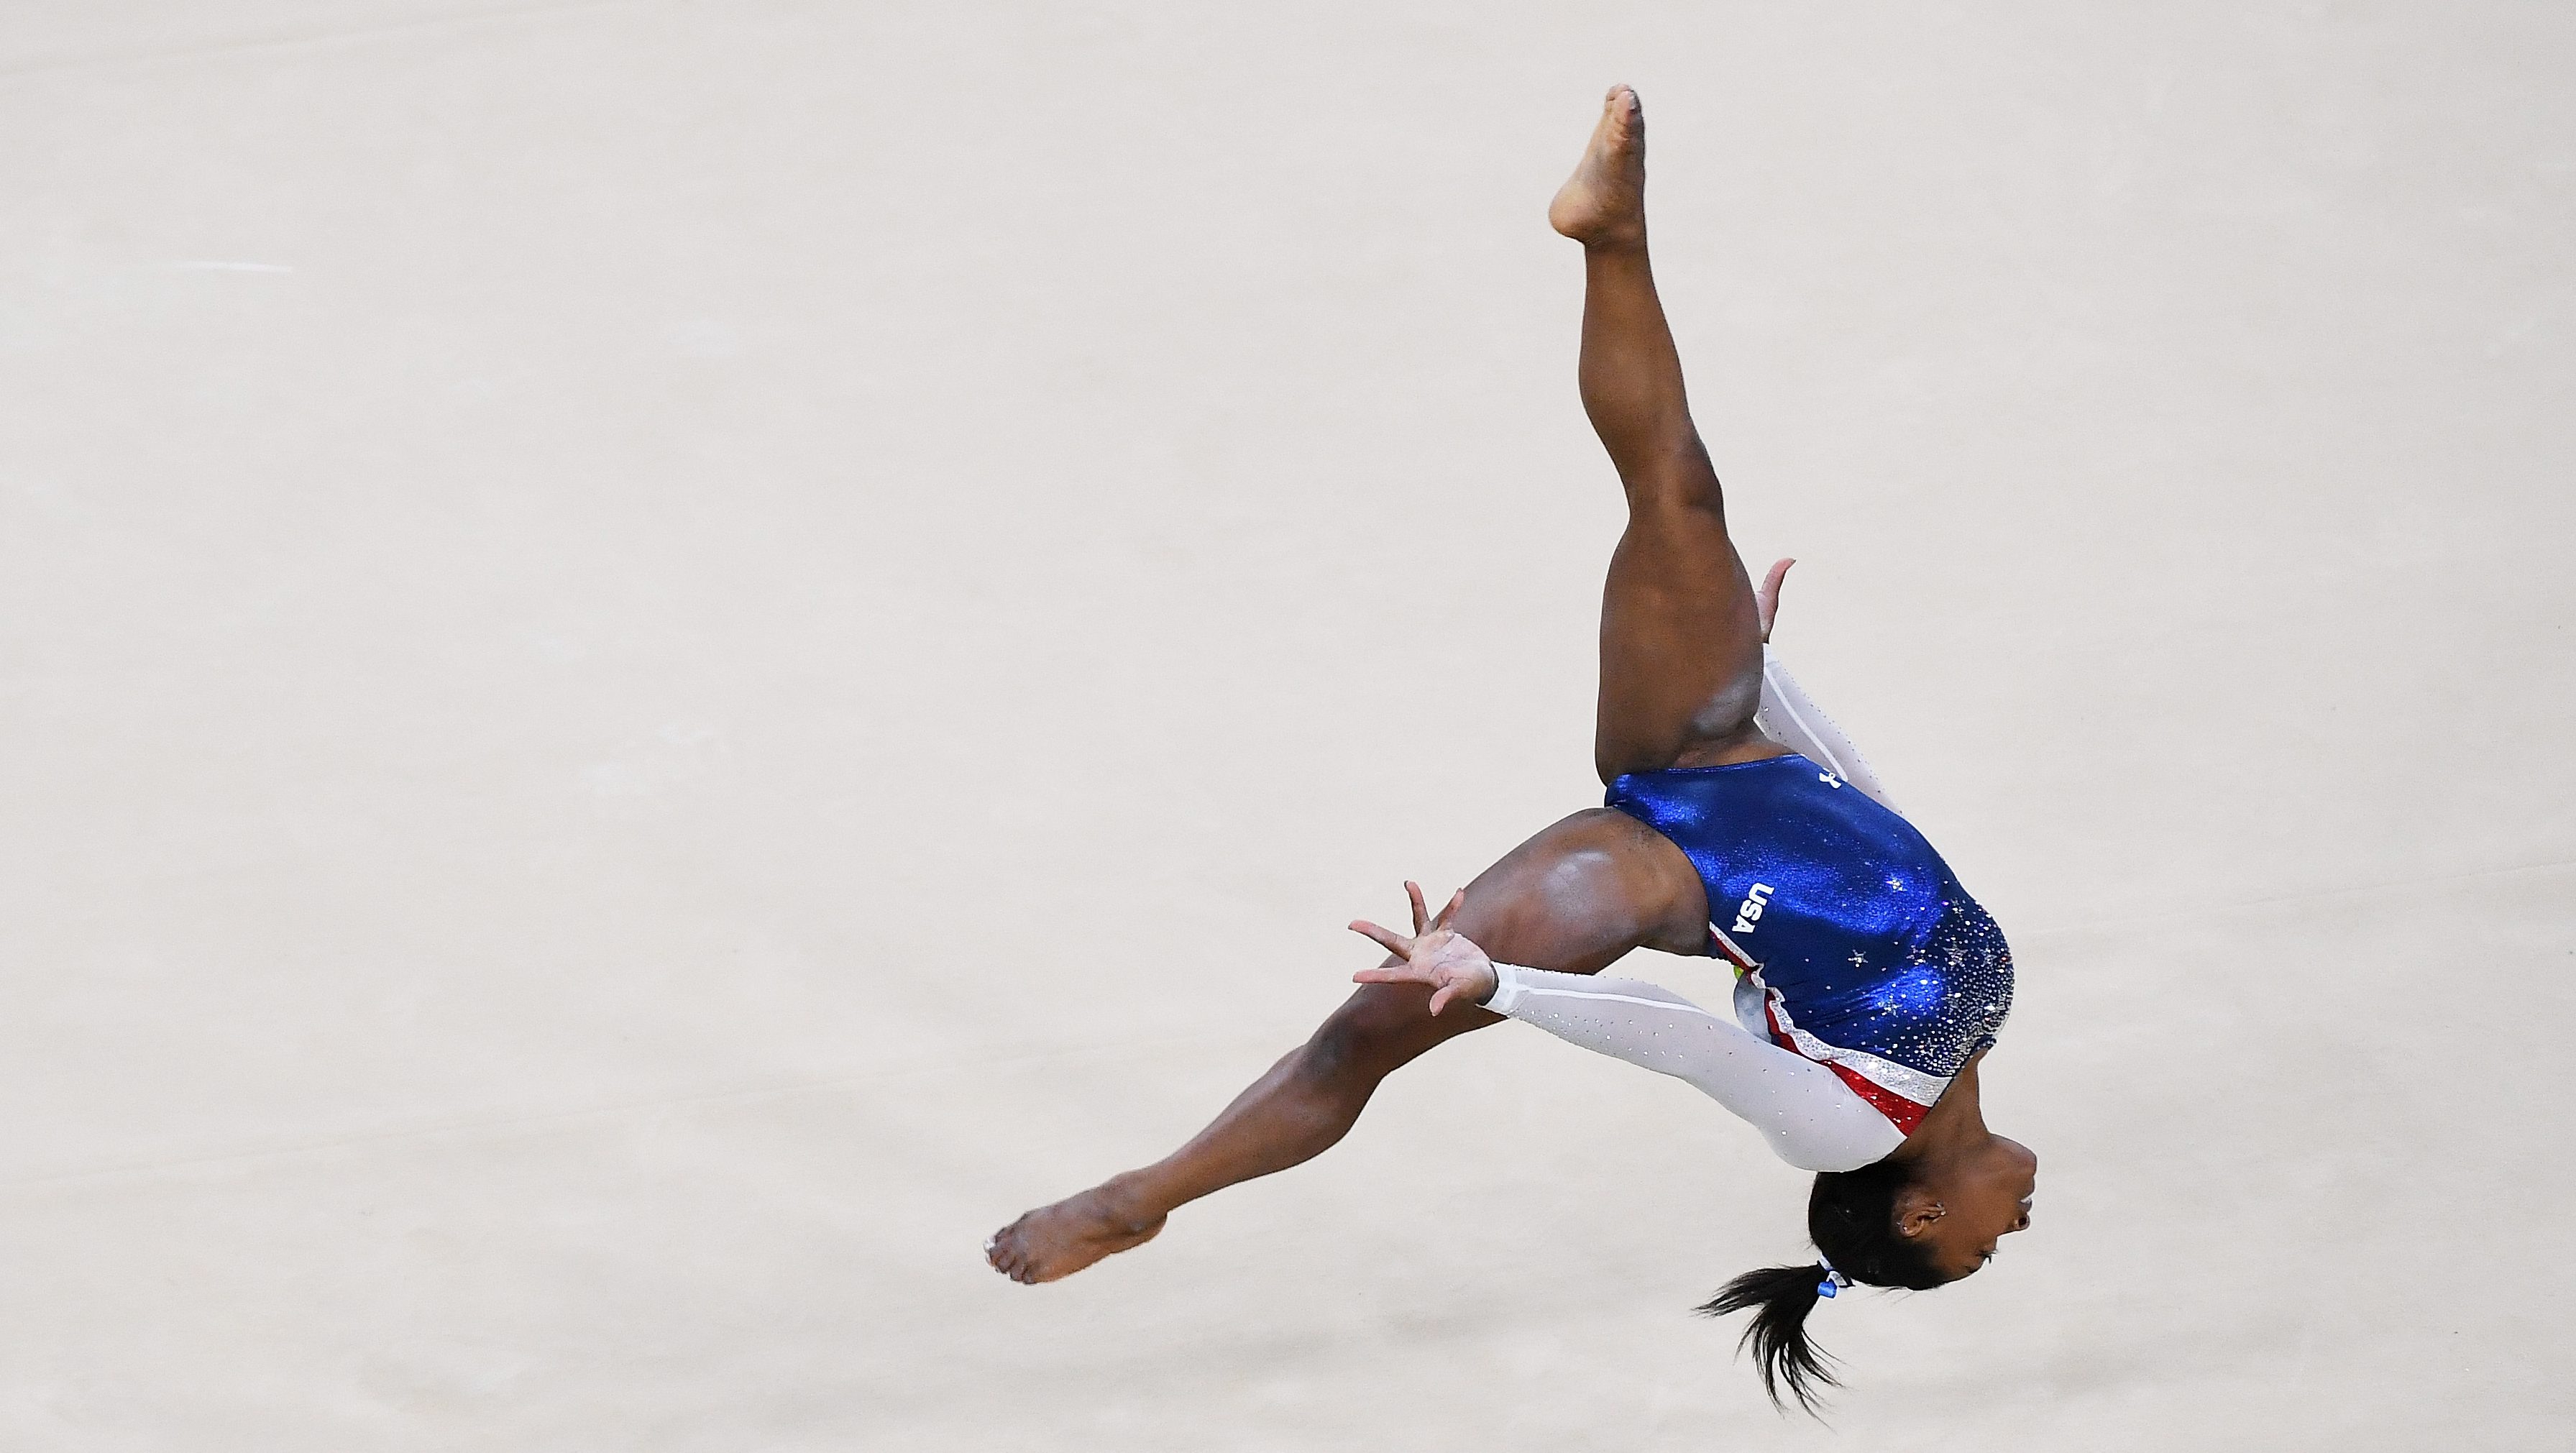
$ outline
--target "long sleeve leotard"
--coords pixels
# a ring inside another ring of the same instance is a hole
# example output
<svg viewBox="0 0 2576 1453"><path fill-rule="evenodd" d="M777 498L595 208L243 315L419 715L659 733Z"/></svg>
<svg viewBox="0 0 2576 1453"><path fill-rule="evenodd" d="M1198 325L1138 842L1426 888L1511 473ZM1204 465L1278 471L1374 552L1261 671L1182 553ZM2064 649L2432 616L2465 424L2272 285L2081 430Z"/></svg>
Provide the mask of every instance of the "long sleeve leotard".
<svg viewBox="0 0 2576 1453"><path fill-rule="evenodd" d="M1484 1007L1542 1028L1569 1042L1686 1081L1755 1127L1785 1162L1809 1171L1847 1171L1877 1162L1902 1144L1905 1131L1827 1064L1782 1047L1768 1038L1763 995L1752 983L1739 984L1734 1015L1715 1014L1663 987L1634 978L1569 974L1497 964L1498 986ZM1883 787L1852 741L1814 703L1766 646L1759 725L1770 736L1892 810Z"/></svg>

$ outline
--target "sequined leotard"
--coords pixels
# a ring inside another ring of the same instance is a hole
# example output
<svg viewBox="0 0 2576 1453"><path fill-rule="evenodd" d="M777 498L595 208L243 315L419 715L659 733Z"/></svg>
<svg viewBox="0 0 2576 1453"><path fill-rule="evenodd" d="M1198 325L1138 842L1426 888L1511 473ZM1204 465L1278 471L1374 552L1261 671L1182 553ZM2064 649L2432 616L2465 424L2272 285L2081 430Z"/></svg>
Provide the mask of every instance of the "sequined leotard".
<svg viewBox="0 0 2576 1453"><path fill-rule="evenodd" d="M1918 831L1895 812L1867 762L1767 651L1760 723L1767 734L1802 753L1752 763L1621 776L1607 800L1673 840L1699 871L1708 899L1712 952L1737 966L1733 1023L1645 981L1497 966L1497 987L1486 1006L1578 1044L1690 1082L1763 1132L1781 1158L1808 1170L1853 1170L1895 1151L1971 1056L1992 1043L2012 1002L2012 960L2001 934Z"/></svg>
<svg viewBox="0 0 2576 1453"><path fill-rule="evenodd" d="M1962 889L1942 859L1911 824L1802 755L1739 764L1623 776L1612 784L1607 802L1664 833L1693 861L1707 890L1713 950L1738 966L1737 1017L1784 1048L1824 1064L1908 1134L1971 1056L1992 1044L2009 1008L2013 988L2010 952L1992 918Z"/></svg>

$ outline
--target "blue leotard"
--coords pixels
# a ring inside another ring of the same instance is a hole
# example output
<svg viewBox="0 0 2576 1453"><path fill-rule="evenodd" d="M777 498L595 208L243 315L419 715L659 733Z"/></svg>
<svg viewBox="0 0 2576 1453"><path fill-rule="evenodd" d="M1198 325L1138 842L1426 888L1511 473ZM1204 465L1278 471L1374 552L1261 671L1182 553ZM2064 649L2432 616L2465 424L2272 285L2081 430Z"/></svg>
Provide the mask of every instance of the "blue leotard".
<svg viewBox="0 0 2576 1453"><path fill-rule="evenodd" d="M1806 757L1793 754L1749 763L1623 775L1610 784L1608 805L1640 819L1674 842L1697 868L1707 893L1713 952L1732 960L1741 972L1736 1009L1747 1028L1828 1067L1908 1134L1969 1058L1993 1043L2011 1005L2013 962L2000 930L1911 824Z"/></svg>

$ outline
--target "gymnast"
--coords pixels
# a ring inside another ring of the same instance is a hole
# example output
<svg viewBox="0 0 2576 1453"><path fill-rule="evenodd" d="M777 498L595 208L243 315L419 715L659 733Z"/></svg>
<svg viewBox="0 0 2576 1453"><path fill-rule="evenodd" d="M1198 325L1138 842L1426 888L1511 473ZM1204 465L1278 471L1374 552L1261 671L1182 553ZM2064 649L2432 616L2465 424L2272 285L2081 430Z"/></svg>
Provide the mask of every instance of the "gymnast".
<svg viewBox="0 0 2576 1453"><path fill-rule="evenodd" d="M1170 1156L1018 1218L986 1243L990 1264L1019 1282L1049 1282L1153 1238L1180 1204L1313 1158L1345 1135L1384 1076L1444 1040L1508 1017L1692 1084L1756 1127L1785 1161L1816 1173L1806 1215L1817 1262L1738 1275L1700 1310L1754 1313L1744 1336L1767 1392L1807 1404L1834 1377L1804 1328L1817 1303L1854 1284L1927 1290L1975 1273L2029 1217L2037 1157L1984 1126L1977 1074L2012 1000L2012 961L2001 933L1766 645L1787 560L1756 591L1727 533L1719 482L1687 410L1682 369L1650 274L1644 205L1644 122L1636 94L1614 87L1583 159L1548 209L1551 226L1584 246L1586 278L1578 384L1585 409L1622 482L1630 513L1604 587L1595 760L1608 803L1550 825L1473 880L1435 918L1411 883L1412 936L1354 922L1391 954L1321 1027ZM1726 959L1736 975L1731 1016L1715 1016L1661 987L1600 972L1637 947Z"/></svg>

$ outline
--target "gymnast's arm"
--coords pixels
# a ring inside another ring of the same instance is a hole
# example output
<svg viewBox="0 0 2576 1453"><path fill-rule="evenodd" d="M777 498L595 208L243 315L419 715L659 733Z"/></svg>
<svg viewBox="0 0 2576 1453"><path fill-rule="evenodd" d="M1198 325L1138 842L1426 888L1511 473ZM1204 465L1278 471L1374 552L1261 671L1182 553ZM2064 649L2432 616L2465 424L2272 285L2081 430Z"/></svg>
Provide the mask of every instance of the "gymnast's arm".
<svg viewBox="0 0 2576 1453"><path fill-rule="evenodd" d="M1759 1130L1783 1161L1808 1171L1848 1171L1877 1162L1901 1146L1904 1133L1821 1064L1789 1052L1657 985L1637 979L1572 975L1496 963L1496 987L1482 1007L1538 1026L1573 1044L1684 1080Z"/></svg>
<svg viewBox="0 0 2576 1453"><path fill-rule="evenodd" d="M1818 707L1792 675L1776 652L1765 644L1761 696L1755 720L1765 735L1833 772L1879 804L1900 813L1874 771L1847 734Z"/></svg>
<svg viewBox="0 0 2576 1453"><path fill-rule="evenodd" d="M1414 938L1361 921L1351 927L1390 949L1393 962L1353 976L1362 983L1417 983L1433 989L1429 1007L1435 1017L1454 1002L1479 1003L1485 1010L1530 1022L1572 1043L1691 1083L1756 1128L1787 1163L1811 1171L1846 1171L1873 1164L1902 1145L1903 1133L1824 1066L1788 1052L1656 985L1633 979L1559 973L1494 963L1474 942L1446 927L1467 895L1462 892L1437 919L1426 924L1417 898Z"/></svg>

